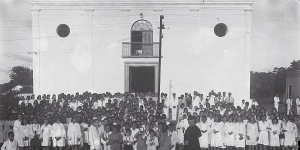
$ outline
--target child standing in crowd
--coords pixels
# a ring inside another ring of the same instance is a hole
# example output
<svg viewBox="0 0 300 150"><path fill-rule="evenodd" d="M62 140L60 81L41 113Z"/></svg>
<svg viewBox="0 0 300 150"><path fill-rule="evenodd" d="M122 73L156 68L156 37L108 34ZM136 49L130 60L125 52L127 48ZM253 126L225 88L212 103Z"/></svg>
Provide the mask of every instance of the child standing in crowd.
<svg viewBox="0 0 300 150"><path fill-rule="evenodd" d="M40 135L41 141L41 145L43 149L44 150L49 150L49 148L51 145L51 124L50 126L47 119L44 119L44 123L41 127Z"/></svg>
<svg viewBox="0 0 300 150"><path fill-rule="evenodd" d="M70 122L69 124L67 132L68 138L68 146L69 144L72 148L72 150L78 150L78 149L81 144L83 145L82 140L82 134L80 125L77 122L77 121L76 117L73 117L72 120L71 124Z"/></svg>
<svg viewBox="0 0 300 150"><path fill-rule="evenodd" d="M105 125L105 131L102 135L101 143L103 144L104 150L110 150L110 145L108 143L109 137L111 133L110 129L111 131L111 129L109 125Z"/></svg>
<svg viewBox="0 0 300 150"><path fill-rule="evenodd" d="M139 132L134 135L136 136L134 136L137 140L136 145L137 143L137 150L147 150L146 139L147 141L147 136L146 136L143 128L140 128Z"/></svg>
<svg viewBox="0 0 300 150"><path fill-rule="evenodd" d="M147 150L156 150L156 149L159 145L158 139L155 135L155 134L154 130L150 129L149 130L149 134L151 134L147 137L146 144L147 146ZM165 141L168 139L164 139ZM170 143L169 144L170 146Z"/></svg>
<svg viewBox="0 0 300 150"><path fill-rule="evenodd" d="M62 150L65 145L65 143L66 133L64 125L61 123L61 119L59 118L57 118L55 123L53 124L51 130L52 128L51 134L53 146L54 149L58 150Z"/></svg>
<svg viewBox="0 0 300 150"><path fill-rule="evenodd" d="M109 136L108 143L108 145L112 146L109 148L112 150L120 150L121 148L121 144L123 143L123 139L122 136L118 130L117 126L115 125L113 125L112 128L112 132Z"/></svg>
<svg viewBox="0 0 300 150"><path fill-rule="evenodd" d="M249 150L255 150L253 149L257 148L257 142L259 137L258 136L258 127L257 123L255 119L255 117L251 116L250 120L251 121L247 123L246 128L246 139L247 137L246 143L249 147Z"/></svg>
<svg viewBox="0 0 300 150"><path fill-rule="evenodd" d="M89 138L88 129L89 127L88 120L84 117L81 124L82 139L83 144L83 148L84 150L88 150L88 144Z"/></svg>
<svg viewBox="0 0 300 150"><path fill-rule="evenodd" d="M89 141L90 149L93 150L99 150L103 149L101 147L101 136L98 129L99 123L100 122L96 119L94 119L91 126L90 127L88 131L89 135Z"/></svg>
<svg viewBox="0 0 300 150"><path fill-rule="evenodd" d="M246 125L243 121L241 116L238 116L237 119L237 123L235 125L235 146L237 149L238 150L243 150L245 149L246 135Z"/></svg>
<svg viewBox="0 0 300 150"><path fill-rule="evenodd" d="M207 124L207 119L205 115L204 117L203 115L202 120L199 124L200 132L201 130L202 135L199 139L200 146L201 150L207 150L209 148L208 137L208 132L210 131L208 131L210 128L208 122Z"/></svg>
<svg viewBox="0 0 300 150"><path fill-rule="evenodd" d="M124 150L133 150L133 145L135 142L135 140L133 136L132 137L132 133L130 129L127 129L126 132L126 136L123 137L124 146Z"/></svg>
<svg viewBox="0 0 300 150"><path fill-rule="evenodd" d="M19 148L18 143L15 139L14 141L14 134L13 132L9 132L8 135L9 140L5 141L2 146L1 149L2 150L18 150L18 146Z"/></svg>
<svg viewBox="0 0 300 150"><path fill-rule="evenodd" d="M258 122L258 127L259 135L258 144L260 144L259 146L260 150L266 150L267 146L269 146L269 135L268 131L270 130L270 125L268 121L266 120L266 116L264 115L261 116L262 120Z"/></svg>
<svg viewBox="0 0 300 150"><path fill-rule="evenodd" d="M269 134L270 136L270 147L273 149L271 150L275 150L279 148L280 144L279 145L280 141L279 142L280 127L281 127L276 118L275 117L272 121L272 124L270 126L271 129Z"/></svg>

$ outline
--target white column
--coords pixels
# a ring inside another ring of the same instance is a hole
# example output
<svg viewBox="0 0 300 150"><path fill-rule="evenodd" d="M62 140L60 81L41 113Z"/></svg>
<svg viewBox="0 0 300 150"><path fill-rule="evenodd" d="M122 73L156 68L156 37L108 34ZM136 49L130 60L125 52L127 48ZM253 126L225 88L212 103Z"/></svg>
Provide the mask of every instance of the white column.
<svg viewBox="0 0 300 150"><path fill-rule="evenodd" d="M94 9L87 9L86 11L85 9L87 21L86 23L87 25L87 33L89 33L87 37L88 41L87 47L90 47L92 50L92 59L91 57L92 61L92 83L91 83L93 91L95 91L95 62L94 57L95 53L94 50L95 52L93 45L94 45L93 42L94 44L93 36L94 38L93 31L93 25L94 19L93 15Z"/></svg>
<svg viewBox="0 0 300 150"><path fill-rule="evenodd" d="M251 57L251 48L252 42L251 38L252 30L252 9L245 9L245 34L244 49L245 53L244 54L244 68L245 66L244 75L244 98L245 100L249 100L250 98L250 75Z"/></svg>
<svg viewBox="0 0 300 150"><path fill-rule="evenodd" d="M32 9L32 43L33 67L33 92L35 95L39 95L41 94L40 79L41 75L40 70L40 35L39 30L40 32L39 15L41 10L39 9Z"/></svg>

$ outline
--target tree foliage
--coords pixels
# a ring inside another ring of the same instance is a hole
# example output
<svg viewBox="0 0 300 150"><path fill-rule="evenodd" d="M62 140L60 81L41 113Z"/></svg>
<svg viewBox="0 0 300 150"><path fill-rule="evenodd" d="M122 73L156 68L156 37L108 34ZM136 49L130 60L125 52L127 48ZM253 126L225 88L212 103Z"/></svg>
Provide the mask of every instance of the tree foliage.
<svg viewBox="0 0 300 150"><path fill-rule="evenodd" d="M250 80L250 92L251 98L257 99L257 100L274 97L274 95L278 94L280 95L284 93L286 89L286 73L292 71L296 70L300 70L300 60L295 61L291 62L290 67L279 67L281 68L275 67L272 72L255 72L251 71Z"/></svg>

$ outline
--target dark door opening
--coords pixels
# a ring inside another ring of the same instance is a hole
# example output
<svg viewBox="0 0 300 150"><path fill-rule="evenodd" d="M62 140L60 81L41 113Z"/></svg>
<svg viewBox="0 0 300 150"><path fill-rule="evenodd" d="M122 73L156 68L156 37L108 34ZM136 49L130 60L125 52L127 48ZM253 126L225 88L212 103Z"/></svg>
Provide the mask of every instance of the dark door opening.
<svg viewBox="0 0 300 150"><path fill-rule="evenodd" d="M154 92L155 88L155 68L153 67L130 67L129 70L130 75L129 76L129 92L134 93L139 93Z"/></svg>

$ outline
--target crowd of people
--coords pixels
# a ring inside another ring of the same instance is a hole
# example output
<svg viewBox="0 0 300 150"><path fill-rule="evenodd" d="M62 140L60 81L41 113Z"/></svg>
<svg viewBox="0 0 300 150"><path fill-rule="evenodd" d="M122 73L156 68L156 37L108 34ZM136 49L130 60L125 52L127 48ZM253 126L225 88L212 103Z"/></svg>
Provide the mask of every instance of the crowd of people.
<svg viewBox="0 0 300 150"><path fill-rule="evenodd" d="M234 106L234 99L231 93L222 92L216 93L211 91L206 98L195 90L193 94L186 93L178 97L174 92L170 97L165 93L161 93L159 101L157 93L118 93L112 94L108 92L100 94L87 92L81 94L77 93L74 95L69 94L49 95L29 96L20 100L18 106L2 107L0 111L0 142L1 150L41 150L66 150L70 149L75 150L188 150L213 150L226 149L231 150L235 149L240 150L246 149L253 150L265 150L269 148L273 150L287 149L291 146L296 145L296 138L298 135L298 130L293 118L285 113L278 112L278 108L274 108L267 110L261 106L254 100L250 103L243 100L241 106Z"/></svg>

